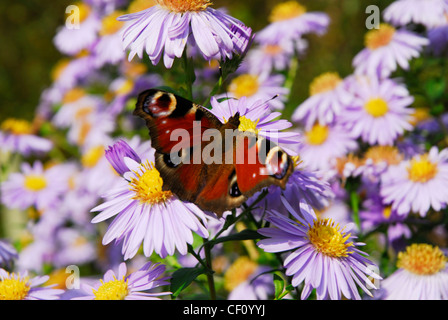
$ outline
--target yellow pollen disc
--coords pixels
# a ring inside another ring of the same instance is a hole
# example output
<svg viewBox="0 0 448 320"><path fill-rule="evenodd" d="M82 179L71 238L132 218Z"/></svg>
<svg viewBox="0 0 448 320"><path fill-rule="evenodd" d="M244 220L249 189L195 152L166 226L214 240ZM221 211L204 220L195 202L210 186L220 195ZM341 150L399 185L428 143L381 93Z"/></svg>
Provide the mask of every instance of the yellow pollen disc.
<svg viewBox="0 0 448 320"><path fill-rule="evenodd" d="M422 122L431 118L431 116L428 108L416 108L413 113L412 115L412 119L410 122L410 124L414 126L421 122Z"/></svg>
<svg viewBox="0 0 448 320"><path fill-rule="evenodd" d="M142 11L147 9L155 5L156 4L156 0L135 0L131 2L128 7L127 13L134 13Z"/></svg>
<svg viewBox="0 0 448 320"><path fill-rule="evenodd" d="M88 121L83 121L81 125L80 126L78 137L77 141L79 145L84 145L84 144L86 141L88 134L89 134L92 127L91 123Z"/></svg>
<svg viewBox="0 0 448 320"><path fill-rule="evenodd" d="M444 269L447 261L447 257L443 253L438 247L434 247L428 244L413 244L408 246L404 252L400 252L398 255L397 267L404 269L415 274L422 275L430 275L435 274Z"/></svg>
<svg viewBox="0 0 448 320"><path fill-rule="evenodd" d="M65 104L74 102L85 96L86 92L81 88L76 87L66 92L62 100L62 103Z"/></svg>
<svg viewBox="0 0 448 320"><path fill-rule="evenodd" d="M403 158L399 151L396 147L390 146L371 146L366 152L364 156L364 160L371 159L374 163L379 164L377 163L385 162L390 165L394 165L400 163Z"/></svg>
<svg viewBox="0 0 448 320"><path fill-rule="evenodd" d="M313 79L312 83L311 81L309 92L310 90L310 95L313 95L333 90L337 87L342 80L337 72L326 72Z"/></svg>
<svg viewBox="0 0 448 320"><path fill-rule="evenodd" d="M391 206L388 206L384 208L383 211L383 217L387 219L389 219L391 215L392 211L392 210Z"/></svg>
<svg viewBox="0 0 448 320"><path fill-rule="evenodd" d="M372 50L388 45L392 39L395 33L396 29L390 25L382 23L384 24L380 24L379 29L373 29L367 32L365 36L365 46Z"/></svg>
<svg viewBox="0 0 448 320"><path fill-rule="evenodd" d="M51 78L54 82L59 79L63 72L69 64L70 62L70 60L66 58L63 58L58 61L52 69L51 72Z"/></svg>
<svg viewBox="0 0 448 320"><path fill-rule="evenodd" d="M102 36L114 34L120 30L124 25L124 21L120 21L116 19L124 14L124 12L120 11L116 11L111 14L106 16L102 19L102 25L101 29L99 33Z"/></svg>
<svg viewBox="0 0 448 320"><path fill-rule="evenodd" d="M229 91L233 93L236 98L238 99L244 96L249 97L253 95L258 92L259 88L259 84L258 77L254 75L247 74L243 74L233 79L229 86Z"/></svg>
<svg viewBox="0 0 448 320"><path fill-rule="evenodd" d="M134 84L133 80L129 79L126 79L122 84L115 92L118 95L126 95L130 93L133 89L134 88Z"/></svg>
<svg viewBox="0 0 448 320"><path fill-rule="evenodd" d="M129 293L127 279L125 282L124 275L122 280L117 280L115 277L112 281L105 282L101 279L101 285L97 290L93 289L93 293L95 297L94 300L124 300Z"/></svg>
<svg viewBox="0 0 448 320"><path fill-rule="evenodd" d="M135 194L134 199L138 200L142 203L156 204L157 203L164 202L172 196L171 191L162 191L163 181L158 170L154 168L154 164L147 161L146 163L142 163L138 171L134 171L136 178L133 178L130 182L130 188Z"/></svg>
<svg viewBox="0 0 448 320"><path fill-rule="evenodd" d="M74 119L79 121L84 119L89 115L91 114L94 109L95 108L87 106L85 107L79 108L76 112L74 116Z"/></svg>
<svg viewBox="0 0 448 320"><path fill-rule="evenodd" d="M13 273L13 274L6 278L0 281L0 300L24 300L30 290L29 279L28 277L21 278Z"/></svg>
<svg viewBox="0 0 448 320"><path fill-rule="evenodd" d="M293 156L291 157L293 162L294 168L296 168L303 162L300 157L299 155L295 155L297 156Z"/></svg>
<svg viewBox="0 0 448 320"><path fill-rule="evenodd" d="M275 6L272 11L269 17L269 21L271 22L275 22L287 20L298 17L305 13L306 13L306 8L302 5L295 1L286 1L288 2L281 3Z"/></svg>
<svg viewBox="0 0 448 320"><path fill-rule="evenodd" d="M45 188L47 184L46 178L42 175L29 175L25 177L25 179L24 184L25 188L31 191L39 191Z"/></svg>
<svg viewBox="0 0 448 320"><path fill-rule="evenodd" d="M428 155L424 155L419 158L421 159L414 158L412 159L408 168L408 176L411 181L416 182L424 183L434 178L437 173L438 169L437 170L437 165L433 163L428 160Z"/></svg>
<svg viewBox="0 0 448 320"><path fill-rule="evenodd" d="M70 274L66 272L66 268L60 268L62 269L57 269L53 271L49 274L49 278L50 277L46 283L46 285L54 285L54 287L52 288L59 289L63 289L63 290L67 288L66 285L67 278L68 278Z"/></svg>
<svg viewBox="0 0 448 320"><path fill-rule="evenodd" d="M353 246L353 243L351 242L346 243L350 236L350 234L347 234L340 230L339 224L336 224L333 220L328 218L324 219L319 218L314 221L314 225L309 229L308 233L308 237L310 241L313 245L317 251L328 256L336 258L342 257L346 257L353 252L347 251L349 247Z"/></svg>
<svg viewBox="0 0 448 320"><path fill-rule="evenodd" d="M212 3L208 0L155 0L158 4L166 9L178 13L205 11Z"/></svg>
<svg viewBox="0 0 448 320"><path fill-rule="evenodd" d="M281 46L272 44L266 44L263 49L266 54L271 56L275 56L283 52L283 50Z"/></svg>
<svg viewBox="0 0 448 320"><path fill-rule="evenodd" d="M30 134L34 131L33 130L30 122L26 121L27 120L10 118L8 119L7 119L1 124L0 129L3 131L9 132L15 134L15 135Z"/></svg>
<svg viewBox="0 0 448 320"><path fill-rule="evenodd" d="M329 130L327 126L316 124L310 129L310 130L305 133L307 142L312 145L320 145L324 143L327 139L329 134Z"/></svg>
<svg viewBox="0 0 448 320"><path fill-rule="evenodd" d="M388 111L388 105L386 101L384 99L380 98L373 98L371 99L365 103L364 107L367 113L376 118L377 117L381 117L385 115Z"/></svg>
<svg viewBox="0 0 448 320"><path fill-rule="evenodd" d="M256 263L245 256L242 256L237 259L229 268L226 272L224 276L224 285L227 291L231 291L237 287L240 284L249 279L250 275L254 273L258 266Z"/></svg>
<svg viewBox="0 0 448 320"><path fill-rule="evenodd" d="M84 167L90 168L94 167L103 156L105 154L105 150L103 146L96 146L98 147L93 147L88 150L81 158L81 162Z"/></svg>
<svg viewBox="0 0 448 320"><path fill-rule="evenodd" d="M256 121L255 122L248 118L244 116L239 117L240 123L237 130L241 131L248 131L254 133L258 133L259 129L256 128L257 125L259 121L259 119Z"/></svg>
<svg viewBox="0 0 448 320"><path fill-rule="evenodd" d="M91 12L91 7L86 4L82 2L79 2L75 4L78 7L79 11L79 22L81 23L86 20L89 16ZM70 14L72 13L68 13L66 14Z"/></svg>

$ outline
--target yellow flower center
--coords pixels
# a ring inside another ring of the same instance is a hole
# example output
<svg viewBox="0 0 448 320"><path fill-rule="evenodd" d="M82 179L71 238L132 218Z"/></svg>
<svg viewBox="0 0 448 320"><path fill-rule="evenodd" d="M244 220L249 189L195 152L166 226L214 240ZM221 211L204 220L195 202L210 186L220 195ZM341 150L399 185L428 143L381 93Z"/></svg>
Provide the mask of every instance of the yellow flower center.
<svg viewBox="0 0 448 320"><path fill-rule="evenodd" d="M20 275L15 276L14 272L11 276L0 281L0 300L24 300L30 290L29 279L28 277L21 278Z"/></svg>
<svg viewBox="0 0 448 320"><path fill-rule="evenodd" d="M265 53L270 56L275 56L283 52L283 50L281 46L280 45L270 44L266 44L263 49L264 53Z"/></svg>
<svg viewBox="0 0 448 320"><path fill-rule="evenodd" d="M51 78L54 82L58 80L62 74L63 72L69 64L70 63L70 59L64 58L58 61L52 69L51 72Z"/></svg>
<svg viewBox="0 0 448 320"><path fill-rule="evenodd" d="M383 216L385 219L389 219L392 213L392 209L391 206L388 206L384 208L383 211Z"/></svg>
<svg viewBox="0 0 448 320"><path fill-rule="evenodd" d="M87 19L91 12L91 7L86 4L82 2L78 2L77 4L76 2L76 6L79 10L79 22L81 23ZM67 13L67 15L71 14L73 13Z"/></svg>
<svg viewBox="0 0 448 320"><path fill-rule="evenodd" d="M333 90L337 87L342 80L337 72L326 72L313 79L313 80L310 85L310 95L313 95Z"/></svg>
<svg viewBox="0 0 448 320"><path fill-rule="evenodd" d="M395 33L395 28L388 24L380 24L379 29L373 29L367 32L365 36L365 46L370 49L373 50L388 45L392 39Z"/></svg>
<svg viewBox="0 0 448 320"><path fill-rule="evenodd" d="M258 77L254 75L247 74L243 74L233 79L229 86L229 91L233 93L234 96L238 99L244 96L249 97L253 95L258 92L259 88L259 84Z"/></svg>
<svg viewBox="0 0 448 320"><path fill-rule="evenodd" d="M324 143L327 139L329 134L329 129L326 125L315 124L310 130L305 133L307 142L312 145L320 145Z"/></svg>
<svg viewBox="0 0 448 320"><path fill-rule="evenodd" d="M31 134L33 131L31 124L31 123L25 120L21 119L10 118L1 123L1 127L0 125L1 130L12 133L16 135Z"/></svg>
<svg viewBox="0 0 448 320"><path fill-rule="evenodd" d="M366 152L363 159L371 159L374 163L378 163L385 162L390 165L394 165L400 163L403 157L402 156L397 148L392 146L371 146Z"/></svg>
<svg viewBox="0 0 448 320"><path fill-rule="evenodd" d="M426 108L420 107L422 108L418 108L414 109L414 111L412 115L412 120L410 121L411 125L415 126L416 125L421 122L422 122L431 118L430 112L428 108Z"/></svg>
<svg viewBox="0 0 448 320"><path fill-rule="evenodd" d="M47 184L46 178L42 175L36 175L32 174L25 177L24 185L26 189L36 192L41 190L45 188Z"/></svg>
<svg viewBox="0 0 448 320"><path fill-rule="evenodd" d="M100 279L101 285L97 290L93 289L93 293L95 297L94 300L124 300L129 293L127 280L124 279L124 275L122 280L119 280L114 277L114 280L106 282Z"/></svg>
<svg viewBox="0 0 448 320"><path fill-rule="evenodd" d="M238 127L238 130L243 131L248 131L256 134L257 132L258 134L259 129L257 128L256 127L259 121L259 119L256 121L255 122L248 118L244 116L239 117L240 123Z"/></svg>
<svg viewBox="0 0 448 320"><path fill-rule="evenodd" d="M77 140L78 144L82 146L86 141L88 134L89 134L92 127L91 123L88 121L83 121L80 126L80 127Z"/></svg>
<svg viewBox="0 0 448 320"><path fill-rule="evenodd" d="M406 248L406 251L398 253L398 258L397 267L404 269L418 275L430 275L435 274L444 269L447 261L447 259L443 253L438 247L434 247L428 244L412 244Z"/></svg>
<svg viewBox="0 0 448 320"><path fill-rule="evenodd" d="M302 5L295 1L286 1L288 2L281 3L275 6L272 11L269 17L269 21L271 22L275 22L287 20L298 17L305 13L306 13L306 8Z"/></svg>
<svg viewBox="0 0 448 320"><path fill-rule="evenodd" d="M116 11L106 16L102 19L102 26L100 31L99 34L103 36L108 35L114 34L120 30L124 25L124 22L116 19L121 16L125 13L121 11Z"/></svg>
<svg viewBox="0 0 448 320"><path fill-rule="evenodd" d="M142 203L156 204L157 203L164 202L172 196L171 191L162 191L163 181L158 170L154 168L154 164L147 161L146 163L142 163L138 171L134 171L136 178L132 178L129 184L131 189L135 194L134 199L138 200Z"/></svg>
<svg viewBox="0 0 448 320"><path fill-rule="evenodd" d="M437 173L437 165L433 163L428 160L428 155L424 155L419 158L421 159L414 158L412 159L408 168L408 176L411 181L416 182L424 183L434 178Z"/></svg>
<svg viewBox="0 0 448 320"><path fill-rule="evenodd" d="M317 251L328 256L336 258L343 257L347 257L349 253L353 253L347 250L350 246L354 246L352 242L347 242L351 234L346 234L340 229L339 224L336 224L333 220L328 218L324 219L319 218L314 221L314 225L309 229L308 233L308 237L310 241L313 245Z"/></svg>
<svg viewBox="0 0 448 320"><path fill-rule="evenodd" d="M380 98L372 98L365 103L364 107L367 113L376 118L377 117L381 117L385 115L388 111L388 105L386 101L384 99Z"/></svg>
<svg viewBox="0 0 448 320"><path fill-rule="evenodd" d="M296 168L302 163L302 161L299 155L294 156L290 157L292 158L292 161L295 169Z"/></svg>
<svg viewBox="0 0 448 320"><path fill-rule="evenodd" d="M115 92L118 95L126 95L130 93L133 89L134 88L134 84L133 80L127 78Z"/></svg>
<svg viewBox="0 0 448 320"><path fill-rule="evenodd" d="M156 4L156 0L133 0L129 5L127 12L130 13L134 13L142 11L149 8L150 7L154 6Z"/></svg>
<svg viewBox="0 0 448 320"><path fill-rule="evenodd" d="M76 87L72 89L71 89L65 93L63 98L62 101L63 104L66 104L74 102L85 96L86 92L82 88Z"/></svg>
<svg viewBox="0 0 448 320"><path fill-rule="evenodd" d="M178 13L205 11L212 3L208 0L156 0L157 3L162 7L166 9Z"/></svg>
<svg viewBox="0 0 448 320"><path fill-rule="evenodd" d="M93 107L87 106L85 107L79 108L76 112L74 116L74 119L78 121L86 119L86 117L92 113L94 109Z"/></svg>
<svg viewBox="0 0 448 320"><path fill-rule="evenodd" d="M103 156L105 154L105 150L103 146L97 146L91 148L82 156L81 161L82 165L85 167L90 168L94 167Z"/></svg>
<svg viewBox="0 0 448 320"><path fill-rule="evenodd" d="M249 279L250 275L254 273L258 266L256 263L245 256L242 256L237 259L229 268L226 272L224 276L224 285L227 291L231 291L237 287L240 284Z"/></svg>

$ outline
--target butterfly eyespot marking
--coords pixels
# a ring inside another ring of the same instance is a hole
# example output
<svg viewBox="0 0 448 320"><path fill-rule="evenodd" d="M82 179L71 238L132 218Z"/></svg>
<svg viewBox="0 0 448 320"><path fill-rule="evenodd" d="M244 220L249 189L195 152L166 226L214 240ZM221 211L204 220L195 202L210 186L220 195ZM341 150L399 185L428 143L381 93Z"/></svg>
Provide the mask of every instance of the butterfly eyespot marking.
<svg viewBox="0 0 448 320"><path fill-rule="evenodd" d="M168 92L157 91L152 94L149 94L146 98L143 104L142 109L143 111L151 116L156 118L161 117L166 117L170 115L176 108L177 102L176 98L173 94Z"/></svg>
<svg viewBox="0 0 448 320"><path fill-rule="evenodd" d="M236 173L235 169L229 176L230 186L229 191L229 195L232 197L240 197L242 194L238 186Z"/></svg>
<svg viewBox="0 0 448 320"><path fill-rule="evenodd" d="M268 171L269 175L270 175L278 179L282 179L288 171L290 165L287 154L283 151L277 146L269 151L266 158L266 167Z"/></svg>

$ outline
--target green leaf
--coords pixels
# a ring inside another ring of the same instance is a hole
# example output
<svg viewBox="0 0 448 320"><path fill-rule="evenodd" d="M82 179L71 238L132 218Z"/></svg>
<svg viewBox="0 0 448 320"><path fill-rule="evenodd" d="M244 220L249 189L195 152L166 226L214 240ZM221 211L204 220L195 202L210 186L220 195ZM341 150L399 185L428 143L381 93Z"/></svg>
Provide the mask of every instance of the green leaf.
<svg viewBox="0 0 448 320"><path fill-rule="evenodd" d="M262 236L257 232L253 230L247 229L244 230L238 233L216 239L209 241L210 245L214 245L220 243L230 241L253 240L262 238Z"/></svg>
<svg viewBox="0 0 448 320"><path fill-rule="evenodd" d="M426 81L425 85L425 89L430 99L434 101L438 99L444 94L446 86L446 81L442 78L435 79L433 78Z"/></svg>
<svg viewBox="0 0 448 320"><path fill-rule="evenodd" d="M274 280L275 296L275 300L279 300L280 299L280 295L283 293L285 285L284 279L279 276L280 275L274 274L273 276Z"/></svg>
<svg viewBox="0 0 448 320"><path fill-rule="evenodd" d="M183 290L189 286L197 277L205 272L205 268L182 268L175 271L172 276L170 290L172 294L174 300L181 292Z"/></svg>

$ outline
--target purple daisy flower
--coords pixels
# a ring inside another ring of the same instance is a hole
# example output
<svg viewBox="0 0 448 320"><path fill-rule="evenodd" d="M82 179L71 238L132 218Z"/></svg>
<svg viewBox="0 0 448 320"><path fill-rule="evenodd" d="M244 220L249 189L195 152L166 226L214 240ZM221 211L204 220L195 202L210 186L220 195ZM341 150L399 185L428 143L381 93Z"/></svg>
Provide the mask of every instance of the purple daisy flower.
<svg viewBox="0 0 448 320"><path fill-rule="evenodd" d="M414 110L408 107L413 103L414 99L409 93L405 86L390 79L379 80L373 77L369 78L356 76L351 80L351 90L355 93L352 101L341 115L339 120L351 134L355 138L361 137L363 141L373 145L377 144L382 145L393 145L395 140L407 130L412 130L411 120Z"/></svg>
<svg viewBox="0 0 448 320"><path fill-rule="evenodd" d="M428 244L413 244L407 247L405 251L399 252L397 264L398 270L382 281L382 288L383 294L380 299L389 300L448 300L448 277L447 258L439 248Z"/></svg>
<svg viewBox="0 0 448 320"><path fill-rule="evenodd" d="M49 276L38 276L30 278L27 271L21 274L10 273L0 267L0 300L56 300L65 291L58 289L56 289L51 286L41 287L49 278Z"/></svg>
<svg viewBox="0 0 448 320"><path fill-rule="evenodd" d="M443 24L432 29L428 31L428 38L430 42L430 48L435 55L440 56L447 53L448 45L448 18L447 18L444 24Z"/></svg>
<svg viewBox="0 0 448 320"><path fill-rule="evenodd" d="M342 113L345 108L353 100L353 95L347 86L347 84L336 72L327 72L320 75L313 80L310 85L310 97L300 104L292 116L292 120L298 122L303 122L308 129L317 122L321 125L333 124L338 116Z"/></svg>
<svg viewBox="0 0 448 320"><path fill-rule="evenodd" d="M411 212L419 213L423 218L431 208L438 211L446 207L448 200L448 148L439 152L437 147L432 147L428 154L418 155L414 156L412 159L403 161L398 165L390 166L388 170L382 175L381 184L381 194L384 198L384 203L392 205L392 209L397 211L398 215L407 215Z"/></svg>
<svg viewBox="0 0 448 320"><path fill-rule="evenodd" d="M49 151L54 146L51 140L35 135L35 131L31 123L25 120L9 118L1 123L0 128L0 148L4 151L17 152L25 156L27 156L33 153L44 153Z"/></svg>
<svg viewBox="0 0 448 320"><path fill-rule="evenodd" d="M12 260L16 259L18 256L16 249L8 242L5 240L0 239L0 266L3 265L8 265L10 264Z"/></svg>
<svg viewBox="0 0 448 320"><path fill-rule="evenodd" d="M292 41L296 41L300 39L302 35L310 33L315 33L319 35L325 33L329 24L330 20L327 14L319 12L307 12L306 8L296 1L286 1L275 6L272 10L269 18L270 24L256 34L259 41L271 41L274 39Z"/></svg>
<svg viewBox="0 0 448 320"><path fill-rule="evenodd" d="M405 26L410 23L419 24L423 24L426 28L430 29L443 23L447 20L445 16L448 12L448 2L445 0L427 0L423 1L417 0L399 0L391 3L384 11L383 16L385 21L397 26Z"/></svg>
<svg viewBox="0 0 448 320"><path fill-rule="evenodd" d="M387 77L396 70L398 64L403 70L408 70L410 60L419 56L423 46L429 45L429 40L405 29L397 29L390 25L382 23L378 29L373 29L368 32L365 37L365 48L356 55L353 60L353 65L355 68L355 74L360 75L365 75L383 78Z"/></svg>
<svg viewBox="0 0 448 320"><path fill-rule="evenodd" d="M156 5L140 12L128 14L121 17L121 21L134 21L125 31L123 35L123 47L130 48L129 61L137 54L141 59L145 50L153 64L157 64L163 55L164 63L167 68L171 67L175 57L180 58L184 52L187 42L198 49L206 60L232 58L234 53L243 53L251 36L251 30L247 28L238 20L220 11L210 7L211 2L207 0L192 0L188 1L172 0L158 0Z"/></svg>
<svg viewBox="0 0 448 320"><path fill-rule="evenodd" d="M160 264L153 264L149 262L144 265L138 270L129 274L126 265L123 261L119 266L117 274L111 269L106 272L102 280L92 286L85 283L81 283L81 288L86 295L73 298L73 300L160 300L160 296L165 296L171 294L171 292L156 292L152 293L147 291L169 284L166 277L162 277L165 270L165 266Z"/></svg>
<svg viewBox="0 0 448 320"><path fill-rule="evenodd" d="M293 124L286 120L277 118L281 116L281 112L272 112L268 105L261 101L249 102L249 98L242 97L238 100L234 99L230 99L220 102L213 96L211 100L212 109L209 111L214 114L223 124L238 112L240 116L240 124L238 130L243 131L248 131L270 140L280 145L284 150L292 155L296 155L296 149L299 142L299 133L295 132L281 132L291 127Z"/></svg>
<svg viewBox="0 0 448 320"><path fill-rule="evenodd" d="M94 224L116 216L103 238L103 244L105 245L113 241L118 242L122 241L122 251L125 259L133 258L143 241L143 251L146 256L150 256L154 251L162 257L173 255L176 249L182 254L187 254L187 243L192 245L193 239L192 231L204 238L208 237L205 214L192 203L185 203L181 201L169 191L162 190L163 182L154 166L154 150L146 153L141 163L125 156L121 161L115 156L130 153L126 145L122 151L115 151L115 154L110 154L109 158L113 158L112 165L121 171L126 170L122 168L123 163L128 168L119 182L117 187L107 193L104 197L108 200L90 211L95 212L101 212L92 220ZM119 145L115 145L112 149L123 148Z"/></svg>
<svg viewBox="0 0 448 320"><path fill-rule="evenodd" d="M285 274L292 277L292 285L296 287L305 282L302 290L301 299L307 299L313 289L316 289L317 299L341 299L342 294L346 299L361 299L356 284L364 290L367 294L371 295L367 287L376 288L367 276L377 279L382 279L374 272L376 268L370 260L364 257L365 253L356 248L364 244L354 242L354 237L349 232L354 224L348 224L342 228L330 219L316 219L310 207L302 203L300 207L300 215L285 201L284 205L288 207L289 211L296 221L273 211L266 219L273 227L259 229L258 232L268 238L259 241L258 246L268 252L280 252L291 251L284 260Z"/></svg>

